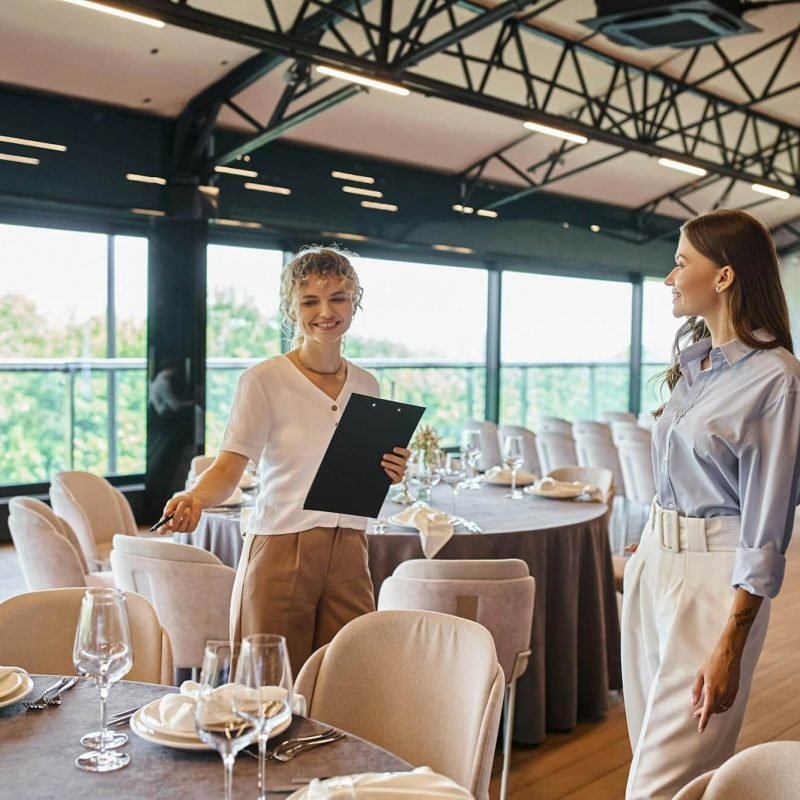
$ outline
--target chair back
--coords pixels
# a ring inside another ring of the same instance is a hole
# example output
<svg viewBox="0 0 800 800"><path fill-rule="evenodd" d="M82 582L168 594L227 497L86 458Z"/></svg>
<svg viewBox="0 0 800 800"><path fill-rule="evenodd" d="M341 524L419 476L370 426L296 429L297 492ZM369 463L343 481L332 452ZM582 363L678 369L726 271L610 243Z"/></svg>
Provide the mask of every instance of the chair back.
<svg viewBox="0 0 800 800"><path fill-rule="evenodd" d="M512 425L500 425L498 428L498 443L501 453L505 437L510 436L520 436L522 440L524 462L520 469L533 473L537 475L541 475L541 467L539 463L538 455L536 445L536 435L530 430L522 426Z"/></svg>
<svg viewBox="0 0 800 800"><path fill-rule="evenodd" d="M50 497L53 510L71 526L90 565L101 564L107 561L113 536L118 533L136 536L137 526L128 502L122 493L102 477L83 471L58 472L51 481Z"/></svg>
<svg viewBox="0 0 800 800"><path fill-rule="evenodd" d="M82 600L86 590L82 588L59 588L16 595L0 603L0 663L20 666L33 673L72 675L75 670L72 659L73 644ZM172 683L172 652L169 637L161 626L155 611L146 599L127 591L126 601L133 648L133 665L125 679L154 683Z"/></svg>
<svg viewBox="0 0 800 800"><path fill-rule="evenodd" d="M190 463L190 468L187 475L186 488L188 490L192 488L200 475L209 468L215 459L215 456L205 455L199 455L193 457Z"/></svg>
<svg viewBox="0 0 800 800"><path fill-rule="evenodd" d="M619 459L625 482L626 496L635 502L645 504L651 503L656 493L656 489L653 469L650 442L646 443L639 441L621 441L618 448Z"/></svg>
<svg viewBox="0 0 800 800"><path fill-rule="evenodd" d="M572 424L568 421L561 418L550 416L541 416L538 421L537 432L540 434L545 432L550 433L557 433L565 435L572 436Z"/></svg>
<svg viewBox="0 0 800 800"><path fill-rule="evenodd" d="M585 420L578 420L572 424L572 435L576 440L582 436L593 436L604 439L610 442L612 441L612 434L609 425L600 422Z"/></svg>
<svg viewBox="0 0 800 800"><path fill-rule="evenodd" d="M771 741L742 750L719 767L696 778L675 795L673 800L756 800L763 797L772 800L796 800L800 783L800 741Z"/></svg>
<svg viewBox="0 0 800 800"><path fill-rule="evenodd" d="M137 546L132 546L126 541L132 537L116 536L111 554L111 565L116 583L122 589L142 595L151 602L171 640L175 667L180 668L201 667L206 643L209 639L227 639L229 635L230 603L235 575L235 570L225 565L214 555L194 546L153 539L145 540L133 539ZM205 554L196 559L191 551Z"/></svg>
<svg viewBox="0 0 800 800"><path fill-rule="evenodd" d="M554 480L566 482L577 482L596 486L604 496L604 502L611 510L615 489L613 474L610 469L581 466L570 466L553 470L549 474Z"/></svg>
<svg viewBox="0 0 800 800"><path fill-rule="evenodd" d="M9 503L9 528L16 553L18 557L28 591L66 587L86 587L86 563L74 533L65 522L57 517L50 507L41 501L30 497L13 497Z"/></svg>
<svg viewBox="0 0 800 800"><path fill-rule="evenodd" d="M575 443L571 433L567 434L545 431L538 434L536 441L537 451L542 472L548 474L559 467L570 466L578 464Z"/></svg>
<svg viewBox="0 0 800 800"><path fill-rule="evenodd" d="M493 467L501 464L502 458L498 443L498 434L497 425L493 422L486 420L476 420L472 419L466 421L464 429L476 429L480 431L481 449L481 456L477 466L480 471L485 471Z"/></svg>
<svg viewBox="0 0 800 800"><path fill-rule="evenodd" d="M602 411L600 414L600 419L604 422L609 424L615 421L625 421L636 422L636 415L630 412L618 411Z"/></svg>
<svg viewBox="0 0 800 800"><path fill-rule="evenodd" d="M615 492L620 495L626 495L626 489L620 464L617 449L611 440L594 436L582 436L576 439L577 462L579 466L594 467L600 467L611 470L614 480Z"/></svg>
<svg viewBox="0 0 800 800"><path fill-rule="evenodd" d="M656 419L652 415L651 411L641 411L638 417L638 422L639 426L643 428L652 432L656 422Z"/></svg>
<svg viewBox="0 0 800 800"><path fill-rule="evenodd" d="M348 731L392 752L411 763L425 764L468 789L479 800L487 799L505 682L491 634L479 624L455 616L426 611L380 611L359 617L343 627L330 643L314 653L301 670L296 682L296 691L306 697L309 717Z"/></svg>
<svg viewBox="0 0 800 800"><path fill-rule="evenodd" d="M650 430L643 428L637 423L625 421L611 423L612 438L615 445L619 447L622 442L628 442L633 441L645 443L649 445L652 439L652 434Z"/></svg>
<svg viewBox="0 0 800 800"><path fill-rule="evenodd" d="M378 601L378 610L397 609L412 609L434 611L472 620L484 626L493 636L497 657L508 685L523 674L528 665L535 596L535 580L528 574L518 577L486 577L496 572L492 560L431 560L427 571L431 577L411 577L398 574L398 570L382 584ZM520 563L528 573L525 561L512 559L513 569L517 570Z"/></svg>
<svg viewBox="0 0 800 800"><path fill-rule="evenodd" d="M427 579L501 580L527 577L530 575L527 563L519 558L472 560L471 559L453 560L412 559L402 562L395 568L393 575L397 577Z"/></svg>

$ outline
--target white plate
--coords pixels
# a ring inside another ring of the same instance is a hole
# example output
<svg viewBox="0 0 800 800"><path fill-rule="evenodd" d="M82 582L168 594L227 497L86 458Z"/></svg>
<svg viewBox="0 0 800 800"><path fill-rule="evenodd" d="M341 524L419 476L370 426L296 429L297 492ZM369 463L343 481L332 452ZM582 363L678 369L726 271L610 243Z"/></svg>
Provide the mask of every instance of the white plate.
<svg viewBox="0 0 800 800"><path fill-rule="evenodd" d="M388 517L388 521L389 523L398 527L406 528L412 530L418 530L415 526L407 522L403 522L398 520L397 515L393 515ZM458 518L448 514L448 521L451 525L458 521Z"/></svg>
<svg viewBox="0 0 800 800"><path fill-rule="evenodd" d="M511 486L511 477L510 470L501 470L495 473L485 473L481 478L484 483L494 485ZM521 470L517 475L516 482L517 487L527 486L533 483L538 478L535 474Z"/></svg>
<svg viewBox="0 0 800 800"><path fill-rule="evenodd" d="M545 488L539 489L534 486L530 486L523 490L527 494L554 499L573 499L584 494L585 486L581 485L576 487L566 486L560 486L549 488Z"/></svg>
<svg viewBox="0 0 800 800"><path fill-rule="evenodd" d="M17 691L22 682L22 674L15 672L10 672L0 680L0 699L1 699Z"/></svg>
<svg viewBox="0 0 800 800"><path fill-rule="evenodd" d="M140 709L130 718L130 729L141 738L152 743L177 749L192 750L212 750L213 748L200 740L196 734L192 734L180 732L172 732L166 733L163 728L148 724L143 718L143 713L146 720L152 720L154 715L157 714L156 707L161 700L156 700ZM291 723L291 717L273 729L270 735L277 734L287 729Z"/></svg>
<svg viewBox="0 0 800 800"><path fill-rule="evenodd" d="M19 702L26 698L32 691L34 687L33 680L27 675L20 675L21 682L15 691L8 695L5 695L0 701L0 708Z"/></svg>

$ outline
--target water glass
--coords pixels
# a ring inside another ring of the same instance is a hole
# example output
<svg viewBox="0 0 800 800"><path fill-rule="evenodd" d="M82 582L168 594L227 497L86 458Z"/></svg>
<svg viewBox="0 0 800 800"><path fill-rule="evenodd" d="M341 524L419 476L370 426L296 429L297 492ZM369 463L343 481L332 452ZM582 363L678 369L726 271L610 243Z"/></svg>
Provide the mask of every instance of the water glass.
<svg viewBox="0 0 800 800"><path fill-rule="evenodd" d="M504 465L511 469L511 491L505 496L514 499L523 499L522 493L516 489L516 478L517 472L524 462L523 447L523 441L522 436L506 436L504 439L502 456Z"/></svg>
<svg viewBox="0 0 800 800"><path fill-rule="evenodd" d="M441 478L441 454L438 450L432 451L421 450L415 460L414 481L419 487L416 504L426 506L430 503L433 487L438 484Z"/></svg>
<svg viewBox="0 0 800 800"><path fill-rule="evenodd" d="M236 672L236 683L246 687L250 692L235 695L239 702L237 713L254 724L257 730L259 755L258 800L266 800L266 780L265 773L267 744L270 733L277 727L291 718L291 705L293 694L292 672L285 637L266 633L244 637Z"/></svg>
<svg viewBox="0 0 800 800"><path fill-rule="evenodd" d="M238 659L238 648L232 648L228 642L209 641L205 649L195 709L195 728L199 738L219 752L224 764L224 800L232 800L233 767L237 753L258 738L258 729L252 719L241 715L239 710L251 703L249 690L245 686L231 682L236 674L236 663Z"/></svg>
<svg viewBox="0 0 800 800"><path fill-rule="evenodd" d="M79 619L73 646L73 663L78 673L93 680L98 687L100 696L100 730L86 735L80 740L83 745L92 749L79 756L74 763L81 769L92 772L106 772L119 769L130 763L129 755L113 750L127 743L126 734L107 732L107 698L111 684L121 679L132 668L133 652L125 596L120 590L111 588L95 588L87 590L82 600Z"/></svg>
<svg viewBox="0 0 800 800"><path fill-rule="evenodd" d="M482 455L480 430L476 429L465 429L462 434L461 443L461 453L464 459L464 465L469 471L468 473L469 477L465 484L464 488L471 489L481 489L481 484L477 474L477 469Z"/></svg>
<svg viewBox="0 0 800 800"><path fill-rule="evenodd" d="M459 489L466 477L466 472L462 458L459 454L449 453L446 456L445 463L441 471L441 478L444 483L451 487L452 494L451 511L451 516L456 517L456 500Z"/></svg>

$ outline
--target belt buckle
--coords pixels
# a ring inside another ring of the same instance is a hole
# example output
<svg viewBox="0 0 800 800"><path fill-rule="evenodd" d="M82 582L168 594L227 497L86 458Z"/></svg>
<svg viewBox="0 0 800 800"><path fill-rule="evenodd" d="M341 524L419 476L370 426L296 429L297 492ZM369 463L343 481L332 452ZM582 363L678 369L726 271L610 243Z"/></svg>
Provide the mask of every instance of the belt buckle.
<svg viewBox="0 0 800 800"><path fill-rule="evenodd" d="M661 533L661 545L663 549L675 553L680 553L680 547L679 516L677 510L662 510L660 523Z"/></svg>

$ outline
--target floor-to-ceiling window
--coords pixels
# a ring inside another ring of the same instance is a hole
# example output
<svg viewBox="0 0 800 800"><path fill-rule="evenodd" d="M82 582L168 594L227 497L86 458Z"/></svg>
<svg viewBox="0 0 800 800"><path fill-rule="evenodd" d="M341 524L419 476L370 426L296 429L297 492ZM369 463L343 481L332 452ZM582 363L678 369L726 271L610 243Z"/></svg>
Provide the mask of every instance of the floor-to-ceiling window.
<svg viewBox="0 0 800 800"><path fill-rule="evenodd" d="M632 287L630 283L522 273L507 271L503 273L501 351L501 421L508 424L520 424L535 430L538 418L544 415L575 419L596 419L602 410L626 410L629 403L631 306Z"/></svg>
<svg viewBox="0 0 800 800"><path fill-rule="evenodd" d="M666 388L662 388L661 375L670 363L672 347L676 331L683 320L675 318L672 313L671 288L665 285L661 278L646 278L643 284L642 358L641 411L648 412L654 410L667 399Z"/></svg>
<svg viewBox="0 0 800 800"><path fill-rule="evenodd" d="M3 280L0 286L0 452L0 485L47 482L55 471L80 468L103 474L127 474L144 472L147 248L143 238L0 224L0 250L3 254Z"/></svg>

